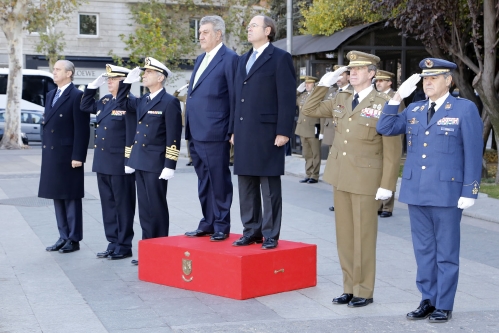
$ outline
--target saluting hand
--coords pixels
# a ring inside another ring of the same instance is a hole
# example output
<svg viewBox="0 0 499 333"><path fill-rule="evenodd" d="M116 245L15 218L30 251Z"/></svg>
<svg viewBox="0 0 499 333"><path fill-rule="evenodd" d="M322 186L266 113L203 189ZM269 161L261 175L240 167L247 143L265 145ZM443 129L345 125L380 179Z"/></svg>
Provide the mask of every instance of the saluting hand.
<svg viewBox="0 0 499 333"><path fill-rule="evenodd" d="M94 80L94 81L89 84L88 84L87 88L90 89L96 89L103 85L106 81L107 78L103 76L105 74L101 74L101 75Z"/></svg>
<svg viewBox="0 0 499 333"><path fill-rule="evenodd" d="M333 72L329 72L324 75L320 80L318 86L321 86L330 87L338 81L340 76L345 72L348 70L347 66L342 66Z"/></svg>
<svg viewBox="0 0 499 333"><path fill-rule="evenodd" d="M297 87L297 91L301 93L305 91L306 87L306 83L304 82L303 82Z"/></svg>
<svg viewBox="0 0 499 333"><path fill-rule="evenodd" d="M417 84L421 79L420 75L418 74L412 74L407 80L402 83L397 91L398 96L399 95L402 100L412 94L413 91L417 88ZM397 100L395 97L397 96L394 96L393 100Z"/></svg>
<svg viewBox="0 0 499 333"><path fill-rule="evenodd" d="M285 136L281 135L277 135L274 144L279 147L284 146L289 140L289 138Z"/></svg>
<svg viewBox="0 0 499 333"><path fill-rule="evenodd" d="M135 82L139 82L141 78L140 76L141 70L138 66L128 73L127 78L122 82L130 84Z"/></svg>

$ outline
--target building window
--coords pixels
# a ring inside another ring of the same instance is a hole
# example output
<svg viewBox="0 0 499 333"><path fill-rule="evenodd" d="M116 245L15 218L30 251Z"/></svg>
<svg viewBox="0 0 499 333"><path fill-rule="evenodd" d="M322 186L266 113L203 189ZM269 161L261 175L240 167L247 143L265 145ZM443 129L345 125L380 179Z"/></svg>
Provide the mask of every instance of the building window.
<svg viewBox="0 0 499 333"><path fill-rule="evenodd" d="M88 36L97 37L98 35L98 14L92 14L80 13L79 16L79 35L82 36Z"/></svg>
<svg viewBox="0 0 499 333"><path fill-rule="evenodd" d="M192 38L194 42L196 42L198 41L199 33L199 22L200 20L196 18L192 18L191 20L190 18L189 25L190 29Z"/></svg>

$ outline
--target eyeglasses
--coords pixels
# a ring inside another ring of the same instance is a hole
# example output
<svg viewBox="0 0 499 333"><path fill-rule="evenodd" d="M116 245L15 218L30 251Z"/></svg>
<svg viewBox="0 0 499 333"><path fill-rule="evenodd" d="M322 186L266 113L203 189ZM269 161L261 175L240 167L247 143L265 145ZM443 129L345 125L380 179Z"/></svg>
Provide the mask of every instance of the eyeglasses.
<svg viewBox="0 0 499 333"><path fill-rule="evenodd" d="M253 24L249 24L246 28L248 31L251 27L253 29L257 27L261 27L266 28L265 26L261 26L255 23L251 23Z"/></svg>

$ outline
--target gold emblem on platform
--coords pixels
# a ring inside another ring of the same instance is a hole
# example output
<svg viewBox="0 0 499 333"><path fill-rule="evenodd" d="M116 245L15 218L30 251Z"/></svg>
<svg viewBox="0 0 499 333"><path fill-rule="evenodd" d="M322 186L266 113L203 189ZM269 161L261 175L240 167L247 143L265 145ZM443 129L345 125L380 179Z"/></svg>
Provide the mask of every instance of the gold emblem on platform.
<svg viewBox="0 0 499 333"><path fill-rule="evenodd" d="M193 277L188 278L183 275L190 275L192 272L192 260L184 258L182 260L182 269L183 273L182 278L185 282L191 282L193 279ZM191 256L189 255L191 254L187 251L183 254L187 257Z"/></svg>

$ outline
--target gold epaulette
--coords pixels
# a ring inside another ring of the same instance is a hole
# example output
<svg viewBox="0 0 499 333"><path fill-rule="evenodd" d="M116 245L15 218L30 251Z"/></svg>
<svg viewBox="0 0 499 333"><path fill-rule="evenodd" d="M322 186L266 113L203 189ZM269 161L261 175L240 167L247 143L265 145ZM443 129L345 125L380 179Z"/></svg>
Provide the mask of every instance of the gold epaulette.
<svg viewBox="0 0 499 333"><path fill-rule="evenodd" d="M176 145L172 145L171 147L166 147L166 151L165 158L177 161L179 156L180 151L177 149Z"/></svg>
<svg viewBox="0 0 499 333"><path fill-rule="evenodd" d="M127 147L126 145L125 147L125 158L130 158L131 153L132 149L133 146Z"/></svg>

